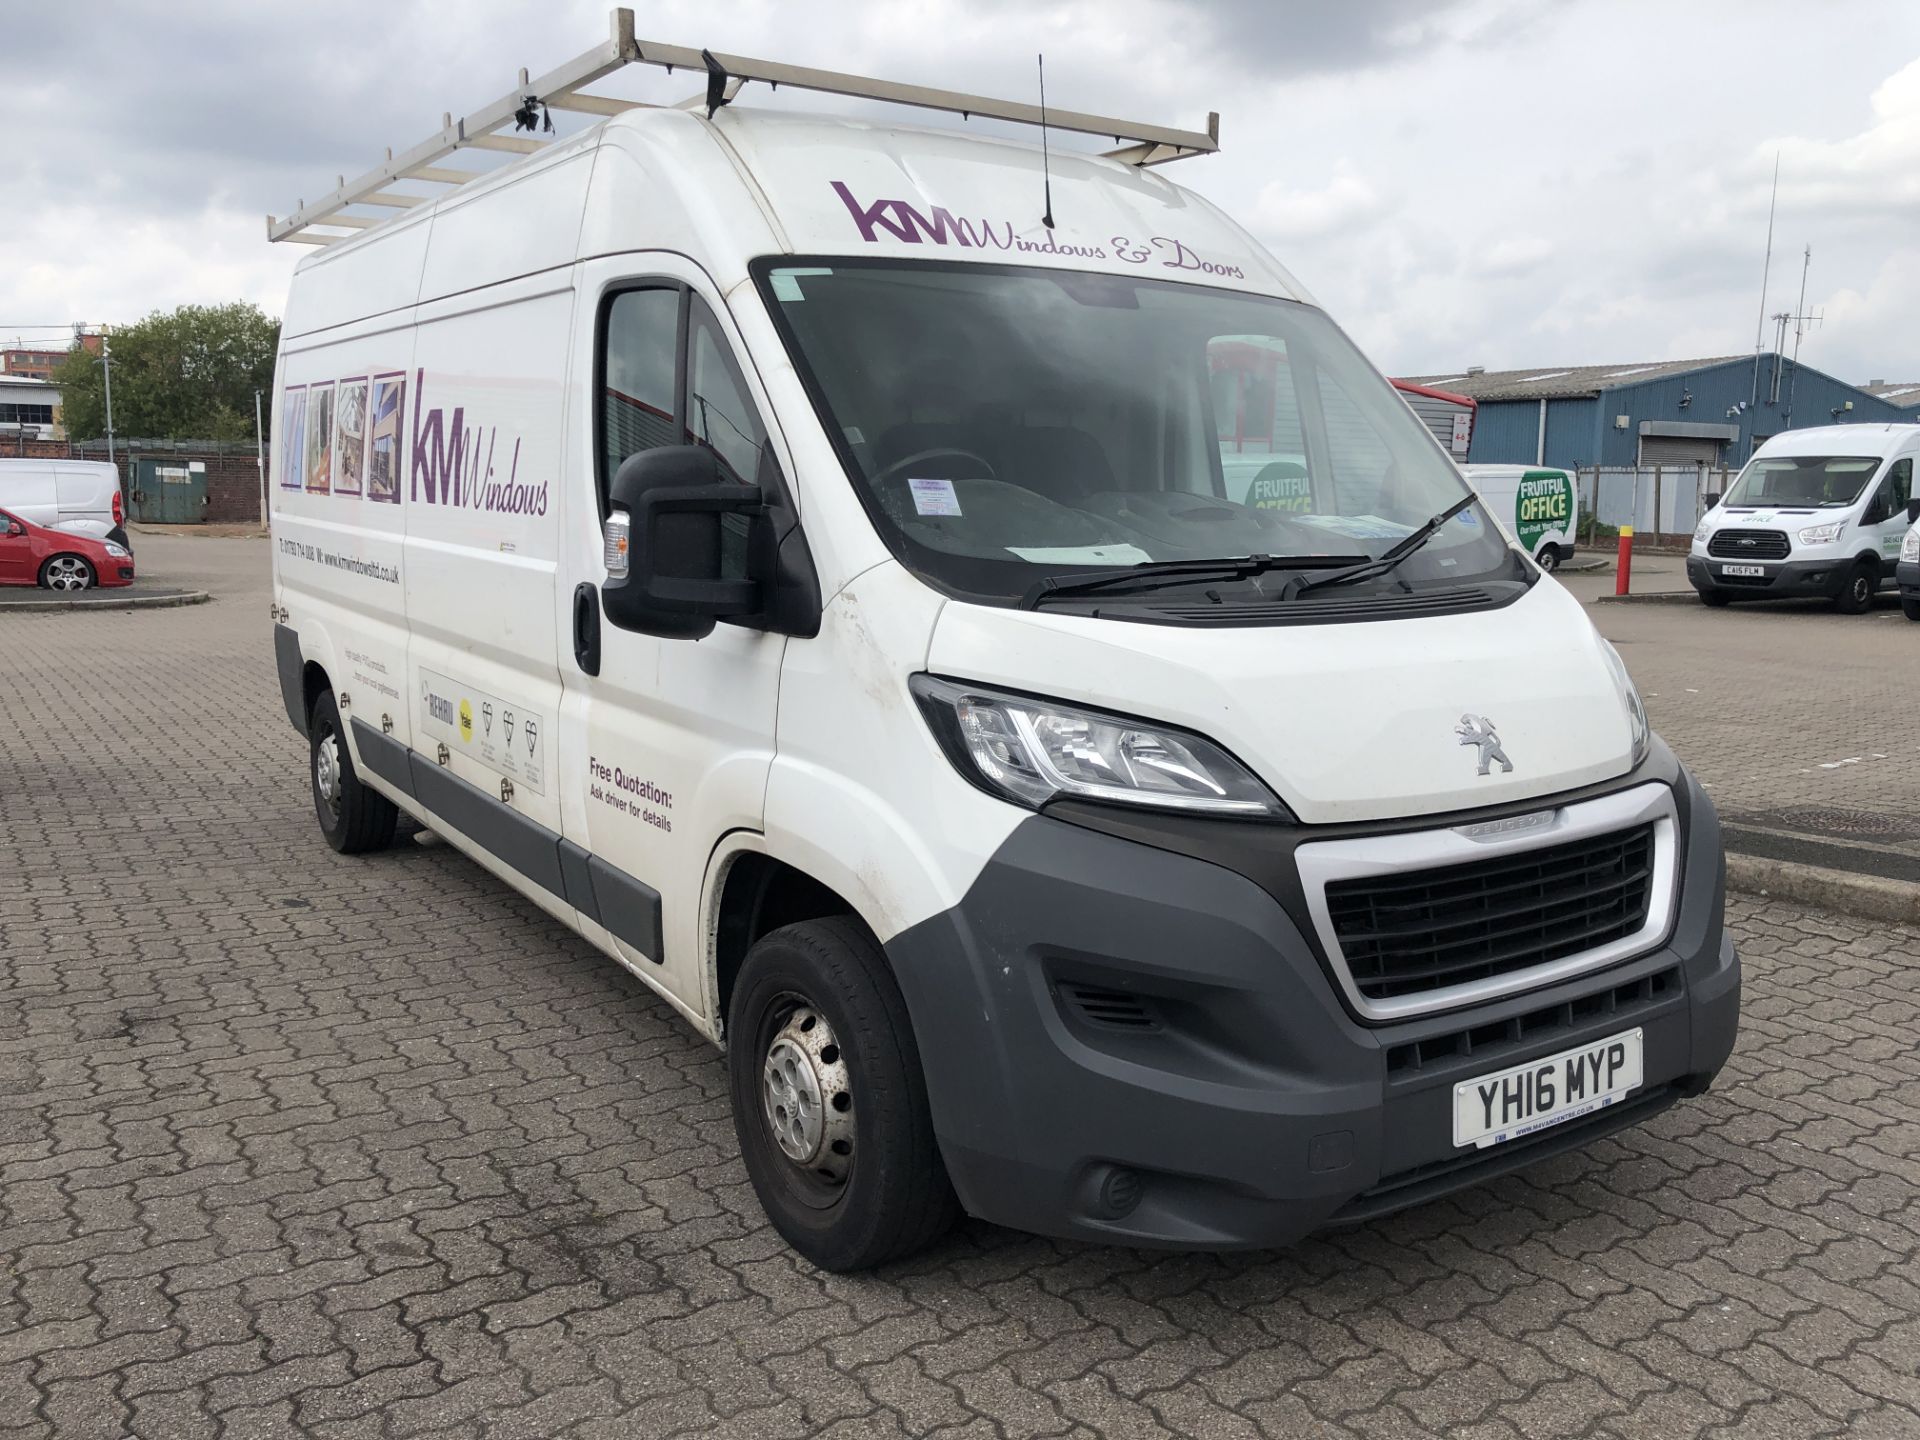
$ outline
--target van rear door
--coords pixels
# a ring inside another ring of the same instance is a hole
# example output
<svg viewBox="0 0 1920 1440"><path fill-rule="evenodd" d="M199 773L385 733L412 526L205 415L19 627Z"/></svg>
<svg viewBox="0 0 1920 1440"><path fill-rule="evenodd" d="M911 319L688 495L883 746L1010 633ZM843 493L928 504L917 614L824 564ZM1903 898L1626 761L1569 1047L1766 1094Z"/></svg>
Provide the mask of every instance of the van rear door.
<svg viewBox="0 0 1920 1440"><path fill-rule="evenodd" d="M53 465L49 463L25 463L0 461L0 505L25 522L48 527L56 526L59 516Z"/></svg>

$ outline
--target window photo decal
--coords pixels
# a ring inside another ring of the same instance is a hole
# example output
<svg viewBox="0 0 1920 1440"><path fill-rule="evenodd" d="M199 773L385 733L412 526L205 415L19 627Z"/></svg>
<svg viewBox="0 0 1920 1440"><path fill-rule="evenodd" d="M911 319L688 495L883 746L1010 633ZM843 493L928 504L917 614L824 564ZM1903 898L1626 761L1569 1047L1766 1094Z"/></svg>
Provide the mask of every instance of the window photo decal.
<svg viewBox="0 0 1920 1440"><path fill-rule="evenodd" d="M310 387L305 470L305 489L310 493L328 493L331 487L332 433L334 386L329 383Z"/></svg>
<svg viewBox="0 0 1920 1440"><path fill-rule="evenodd" d="M400 373L374 377L368 428L370 438L366 490L369 499L396 503L400 500L399 490L406 381Z"/></svg>
<svg viewBox="0 0 1920 1440"><path fill-rule="evenodd" d="M334 404L335 412L332 491L337 494L361 495L366 459L366 434L368 382L362 378L340 382Z"/></svg>
<svg viewBox="0 0 1920 1440"><path fill-rule="evenodd" d="M282 488L301 489L304 460L304 425L307 396L305 386L288 388L284 395L282 419L278 445L279 483Z"/></svg>

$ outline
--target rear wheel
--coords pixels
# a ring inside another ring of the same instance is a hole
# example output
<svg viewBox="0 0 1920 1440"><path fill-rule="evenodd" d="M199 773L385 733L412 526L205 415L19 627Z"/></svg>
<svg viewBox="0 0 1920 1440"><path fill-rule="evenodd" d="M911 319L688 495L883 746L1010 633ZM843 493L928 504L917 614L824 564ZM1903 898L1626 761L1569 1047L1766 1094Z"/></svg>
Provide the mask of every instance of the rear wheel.
<svg viewBox="0 0 1920 1440"><path fill-rule="evenodd" d="M1720 608L1729 605L1732 597L1725 590L1713 589L1703 589L1698 592L1701 602L1705 605L1712 608Z"/></svg>
<svg viewBox="0 0 1920 1440"><path fill-rule="evenodd" d="M1835 608L1844 614L1863 614L1872 608L1879 581L1878 568L1869 560L1862 559L1848 573L1844 586L1835 599Z"/></svg>
<svg viewBox="0 0 1920 1440"><path fill-rule="evenodd" d="M358 780L347 745L333 692L325 690L316 698L310 717L310 771L316 816L330 847L343 854L358 854L385 848L391 843L399 816L396 805Z"/></svg>
<svg viewBox="0 0 1920 1440"><path fill-rule="evenodd" d="M795 1250L823 1270L850 1271L870 1268L922 1249L949 1228L959 1209L934 1137L924 1080L906 1007L878 945L857 920L832 916L776 929L751 947L737 979L728 1015L729 1075L735 1129L752 1186L774 1227Z"/></svg>
<svg viewBox="0 0 1920 1440"><path fill-rule="evenodd" d="M1541 569L1550 574L1556 571L1560 565L1560 558L1558 548L1550 545L1542 548L1536 558L1536 562Z"/></svg>
<svg viewBox="0 0 1920 1440"><path fill-rule="evenodd" d="M39 578L41 586L56 591L83 591L95 585L95 573L90 563L79 555L66 554L53 556L43 564Z"/></svg>

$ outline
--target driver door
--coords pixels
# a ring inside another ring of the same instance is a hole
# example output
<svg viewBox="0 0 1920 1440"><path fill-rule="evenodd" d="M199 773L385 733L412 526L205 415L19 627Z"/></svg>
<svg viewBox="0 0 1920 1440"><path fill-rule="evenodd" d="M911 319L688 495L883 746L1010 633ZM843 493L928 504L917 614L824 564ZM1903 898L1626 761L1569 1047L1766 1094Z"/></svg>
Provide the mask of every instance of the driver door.
<svg viewBox="0 0 1920 1440"><path fill-rule="evenodd" d="M18 534L9 533L15 523L14 517L0 511L0 584L30 584L36 581L35 553L32 539L24 530Z"/></svg>
<svg viewBox="0 0 1920 1440"><path fill-rule="evenodd" d="M607 620L597 594L607 578L601 527L611 478L629 455L664 445L697 444L713 450L723 475L750 484L769 438L765 400L717 294L699 269L677 255L649 254L584 262L578 269L574 370L591 387L570 430L573 451L563 546L567 593L578 603L562 607L563 754L576 757L581 771L564 792L564 835L587 851L599 919L625 963L662 987L697 1015L706 1016L702 888L712 846L729 830L762 828L785 637L724 622L700 640L661 638L620 629ZM598 674L583 644L588 627L598 629ZM745 570L744 528L741 544L726 546L728 562Z"/></svg>
<svg viewBox="0 0 1920 1440"><path fill-rule="evenodd" d="M1907 511L1912 495L1912 457L1904 457L1894 461L1863 517L1862 528L1868 530L1885 569L1890 570L1898 561L1904 536L1911 523Z"/></svg>

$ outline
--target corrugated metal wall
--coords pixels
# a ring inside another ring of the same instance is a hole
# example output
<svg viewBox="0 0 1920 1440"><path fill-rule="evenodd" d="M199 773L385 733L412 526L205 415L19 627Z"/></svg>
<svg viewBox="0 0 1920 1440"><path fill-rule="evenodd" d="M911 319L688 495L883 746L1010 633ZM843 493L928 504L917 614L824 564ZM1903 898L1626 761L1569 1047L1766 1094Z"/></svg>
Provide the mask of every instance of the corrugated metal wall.
<svg viewBox="0 0 1920 1440"><path fill-rule="evenodd" d="M1761 358L1757 407L1738 410L1753 395L1754 367L1750 358L1601 392L1598 398L1549 400L1545 463L1562 467L1631 466L1639 462L1641 421L1676 422L1738 427L1738 438L1724 447L1718 459L1737 469L1751 453L1755 436L1764 439L1783 430L1836 423L1831 411L1851 400L1855 408L1842 414L1845 423L1914 423L1916 416L1816 370L1781 360L1778 401L1773 400L1773 356ZM1540 409L1538 400L1482 401L1477 414L1470 458L1473 463L1533 463L1538 457ZM1615 416L1626 415L1626 427L1616 429Z"/></svg>

